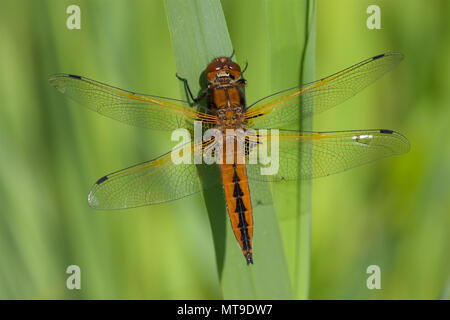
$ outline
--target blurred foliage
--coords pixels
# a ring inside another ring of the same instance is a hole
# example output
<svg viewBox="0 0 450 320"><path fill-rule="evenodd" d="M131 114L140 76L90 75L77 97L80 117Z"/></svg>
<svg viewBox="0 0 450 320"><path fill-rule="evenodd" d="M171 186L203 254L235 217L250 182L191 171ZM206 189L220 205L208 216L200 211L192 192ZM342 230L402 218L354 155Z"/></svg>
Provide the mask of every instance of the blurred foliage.
<svg viewBox="0 0 450 320"><path fill-rule="evenodd" d="M0 229L0 298L64 298L116 298L202 299L221 297L211 232L202 196L196 195L175 202L126 211L104 212L90 210L86 202L87 193L92 183L105 174L160 155L172 147L168 134L127 126L100 116L69 101L47 84L49 74L64 72L79 74L126 89L169 97L180 97L179 84L175 77L176 67L163 1L113 1L19 0L2 2L0 14ZM387 51L400 51L407 56L399 67L357 96L314 120L314 129L321 130L388 128L404 133L411 142L411 152L313 182L310 298L376 299L437 298L449 293L450 211L450 145L446 141L450 112L450 32L447 20L450 3L444 0L377 0L318 0L317 6L316 55L316 78L323 77L373 55ZM259 12L237 0L222 0L231 38L241 63L249 60L247 100L252 101L274 90L265 79L270 72L263 62L268 46ZM72 264L80 265L82 272L82 290L67 290L65 269ZM82 11L82 30L66 29L66 7L71 4L79 4ZM366 25L366 7L377 3L381 9L381 30L367 30ZM373 264L380 265L382 290L368 290L366 268ZM274 25L277 32L289 27L287 23ZM279 51L289 47L285 42Z"/></svg>

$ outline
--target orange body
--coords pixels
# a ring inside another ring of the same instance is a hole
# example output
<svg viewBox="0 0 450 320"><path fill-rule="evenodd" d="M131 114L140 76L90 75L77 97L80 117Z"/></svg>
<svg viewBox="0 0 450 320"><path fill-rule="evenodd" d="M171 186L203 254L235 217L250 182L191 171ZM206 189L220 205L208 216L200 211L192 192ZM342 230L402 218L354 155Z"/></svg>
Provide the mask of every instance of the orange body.
<svg viewBox="0 0 450 320"><path fill-rule="evenodd" d="M208 82L207 95L208 108L215 112L217 116L217 123L215 127L220 130L225 134L227 129L246 129L247 124L244 117L245 99L243 88L246 82L241 76L241 70L239 66L226 57L221 57L213 60L207 68L206 73ZM241 148L238 147L237 138L234 141L233 158L233 163L225 162L227 150L224 146L223 151L223 156L224 162L220 167L228 212L235 237L239 243L248 264L253 263L252 252L253 224L251 199L245 164L237 160L243 157ZM225 146L226 142L224 137L223 145Z"/></svg>

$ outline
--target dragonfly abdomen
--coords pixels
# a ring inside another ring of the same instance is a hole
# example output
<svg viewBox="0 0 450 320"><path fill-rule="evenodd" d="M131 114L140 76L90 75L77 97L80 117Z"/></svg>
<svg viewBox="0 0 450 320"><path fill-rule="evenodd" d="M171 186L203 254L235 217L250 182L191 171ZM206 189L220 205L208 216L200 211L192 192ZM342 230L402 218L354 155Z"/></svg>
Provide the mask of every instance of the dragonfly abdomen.
<svg viewBox="0 0 450 320"><path fill-rule="evenodd" d="M225 163L220 165L222 179L229 217L231 222L233 231L247 261L247 264L253 263L252 254L253 222L251 201L245 164L240 164L236 162L232 164Z"/></svg>

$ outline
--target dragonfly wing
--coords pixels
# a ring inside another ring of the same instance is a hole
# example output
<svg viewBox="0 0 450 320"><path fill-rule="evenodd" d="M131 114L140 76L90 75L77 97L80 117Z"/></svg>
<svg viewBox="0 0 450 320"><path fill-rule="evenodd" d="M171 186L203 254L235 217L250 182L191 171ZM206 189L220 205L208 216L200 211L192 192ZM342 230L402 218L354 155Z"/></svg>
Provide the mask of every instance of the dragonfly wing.
<svg viewBox="0 0 450 320"><path fill-rule="evenodd" d="M375 81L394 67L403 59L403 55L399 53L386 53L368 59L346 69L322 79L311 83L289 89L276 93L264 98L249 106L245 114L250 126L256 128L279 128L294 122L298 122L300 119L320 113L348 99L356 94Z"/></svg>
<svg viewBox="0 0 450 320"><path fill-rule="evenodd" d="M326 176L353 168L388 156L397 155L408 152L410 146L408 141L402 134L389 130L371 130L324 132L307 132L284 130L279 130L278 156L279 161L273 170L274 174L262 175L261 169L270 167L269 165L253 164L247 164L247 171L249 178L261 181L274 181L308 179ZM276 138L271 134L264 140L259 139L260 144L250 152L255 152L263 146L268 150L268 156L276 149Z"/></svg>
<svg viewBox="0 0 450 320"><path fill-rule="evenodd" d="M124 90L93 80L79 76L67 74L58 74L50 77L49 82L52 86L68 96L75 101L103 115L130 125L161 130L171 130L179 128L191 127L194 120L198 120L208 123L214 123L215 116L193 110L190 106L188 102L172 99L136 93Z"/></svg>
<svg viewBox="0 0 450 320"><path fill-rule="evenodd" d="M154 160L145 162L107 175L99 179L93 186L89 194L88 201L89 205L97 209L121 209L130 208L166 202L182 198L195 193L221 182L200 179L199 174L199 167L193 163L193 144L189 143ZM182 154L182 152L191 151L190 163L182 163L176 164L172 158L172 152L176 154ZM210 166L205 170L211 170Z"/></svg>

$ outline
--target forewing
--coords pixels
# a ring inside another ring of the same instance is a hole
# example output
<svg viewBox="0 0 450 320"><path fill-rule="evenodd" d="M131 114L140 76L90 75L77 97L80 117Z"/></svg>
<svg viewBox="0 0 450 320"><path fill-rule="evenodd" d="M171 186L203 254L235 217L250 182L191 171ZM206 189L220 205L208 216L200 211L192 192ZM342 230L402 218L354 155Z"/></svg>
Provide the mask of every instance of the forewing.
<svg viewBox="0 0 450 320"><path fill-rule="evenodd" d="M248 120L250 126L256 128L280 128L291 123L300 121L299 119L318 114L348 99L356 94L375 81L394 67L403 59L403 55L399 53L385 53L363 61L353 66L320 80L298 87L291 88L277 93L264 98L251 105L247 110L245 115Z"/></svg>
<svg viewBox="0 0 450 320"><path fill-rule="evenodd" d="M212 124L215 123L215 116L193 110L187 102L178 100L136 93L124 90L93 80L79 76L67 74L52 75L49 79L49 83L61 92L65 94L75 101L103 115L130 125L161 130L170 130L181 128L191 127L194 120L197 120Z"/></svg>

